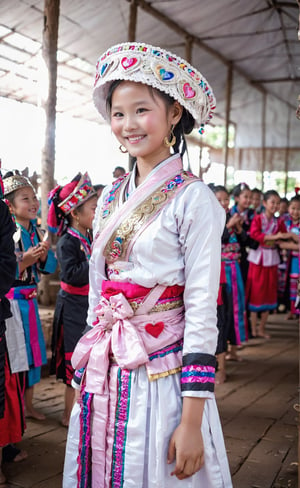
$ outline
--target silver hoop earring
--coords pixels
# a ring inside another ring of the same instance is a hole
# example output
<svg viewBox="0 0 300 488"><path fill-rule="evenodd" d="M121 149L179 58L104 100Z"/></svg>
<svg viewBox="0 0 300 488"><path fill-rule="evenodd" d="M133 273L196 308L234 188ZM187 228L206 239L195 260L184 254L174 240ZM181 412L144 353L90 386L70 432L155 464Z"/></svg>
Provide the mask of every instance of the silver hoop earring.
<svg viewBox="0 0 300 488"><path fill-rule="evenodd" d="M171 130L169 138L166 136L164 139L164 143L166 147L171 147L175 145L176 141L176 137L173 132L174 127L172 124L171 129Z"/></svg>
<svg viewBox="0 0 300 488"><path fill-rule="evenodd" d="M126 147L121 144L119 147L120 152L124 154L128 152L129 151L125 148Z"/></svg>

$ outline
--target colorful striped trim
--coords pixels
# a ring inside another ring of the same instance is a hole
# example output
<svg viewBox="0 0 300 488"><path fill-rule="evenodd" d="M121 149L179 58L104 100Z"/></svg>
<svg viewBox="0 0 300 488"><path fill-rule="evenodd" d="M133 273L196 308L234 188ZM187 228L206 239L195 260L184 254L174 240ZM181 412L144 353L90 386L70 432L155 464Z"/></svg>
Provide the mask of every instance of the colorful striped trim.
<svg viewBox="0 0 300 488"><path fill-rule="evenodd" d="M277 308L277 302L274 304L265 304L257 306L254 305L250 303L249 302L248 307L249 311L253 311L257 312L261 311L261 312L269 310L273 310Z"/></svg>
<svg viewBox="0 0 300 488"><path fill-rule="evenodd" d="M182 350L183 345L183 341L181 338L181 340L173 344L155 352L149 355L149 360L151 361L159 357L164 357L169 354L178 352Z"/></svg>
<svg viewBox="0 0 300 488"><path fill-rule="evenodd" d="M181 375L181 391L214 391L216 361L216 357L208 354L194 353L190 353L183 357L183 365Z"/></svg>
<svg viewBox="0 0 300 488"><path fill-rule="evenodd" d="M199 383L214 382L215 374L215 368L208 366L186 366L182 368L181 383Z"/></svg>
<svg viewBox="0 0 300 488"><path fill-rule="evenodd" d="M125 452L128 419L129 415L130 402L131 380L131 371L124 369L118 369L118 393L116 417L113 449L112 476L112 488L122 488L124 483Z"/></svg>
<svg viewBox="0 0 300 488"><path fill-rule="evenodd" d="M91 406L94 394L82 391L81 400L80 425L80 437L79 452L77 460L78 465L77 476L77 488L89 488L91 485L91 430L90 426L91 422Z"/></svg>

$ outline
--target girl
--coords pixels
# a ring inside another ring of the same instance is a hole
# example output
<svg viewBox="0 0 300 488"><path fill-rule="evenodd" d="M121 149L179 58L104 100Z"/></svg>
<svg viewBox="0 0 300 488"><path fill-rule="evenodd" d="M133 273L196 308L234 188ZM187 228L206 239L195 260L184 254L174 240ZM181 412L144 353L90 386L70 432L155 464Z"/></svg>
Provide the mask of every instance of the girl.
<svg viewBox="0 0 300 488"><path fill-rule="evenodd" d="M240 248L239 239L242 232L242 220L238 213L234 213L231 217L229 210L229 195L225 187L221 186L216 186L214 190L216 197L226 212L226 225L222 237L222 261L224 263L226 278L226 288L225 286L226 297L225 326L227 331L226 338L230 345L230 351L226 359L238 361L240 359L237 354L237 346L247 339L246 326L245 301L245 292L239 264L240 256ZM220 383L224 382L226 377L225 369L225 353L223 352L221 357L218 355L218 363L224 365L224 369L219 368L220 375L218 379Z"/></svg>
<svg viewBox="0 0 300 488"><path fill-rule="evenodd" d="M249 187L246 183L240 183L234 187L232 193L235 199L235 205L231 208L230 213L232 216L236 213L240 216L243 231L240 235L241 253L241 257L240 264L244 285L246 284L249 264L247 259L249 246L251 248L257 248L258 243L249 236L251 223L255 214L254 210L250 208L251 198L251 191Z"/></svg>
<svg viewBox="0 0 300 488"><path fill-rule="evenodd" d="M14 236L15 246L18 262L17 270L13 286L7 295L10 301L13 317L9 321L6 335L8 346L11 369L15 372L25 371L25 412L28 417L32 417L38 420L42 420L46 417L32 406L34 385L40 381L42 364L46 364L47 360L45 343L38 311L37 296L37 284L40 279L40 272L45 274L54 272L56 268L56 260L43 233L36 225L36 220L39 204L33 187L28 179L15 172L9 172L3 177L4 189L4 195L6 199L11 213L15 220L17 230Z"/></svg>
<svg viewBox="0 0 300 488"><path fill-rule="evenodd" d="M76 344L81 336L86 323L86 318L88 306L88 280L89 262L91 251L91 239L90 232L97 202L97 195L86 172L85 175L78 174L72 181L63 187L57 186L50 194L50 206L48 216L48 224L51 231L62 235L56 246L56 254L60 268L61 288L58 294L54 316L52 346L52 360L50 374L56 373L57 378L63 380L66 385L65 394L65 407L62 419L62 425L68 426L72 407L74 402L74 389L70 386L74 371L71 365L71 357Z"/></svg>
<svg viewBox="0 0 300 488"><path fill-rule="evenodd" d="M299 254L298 249L293 249L293 246L289 246L290 243L284 243L283 246L279 246L283 249L289 249L290 254L289 256L287 268L288 274L289 291L290 305L290 311L287 318L290 319L294 319L297 312L295 308L295 302L297 295L297 286L299 275ZM285 224L288 231L294 235L294 240L296 243L299 242L300 229L300 196L295 196L290 200L288 209L289 213L289 218L285 220ZM291 240L291 244L294 242Z"/></svg>
<svg viewBox="0 0 300 488"><path fill-rule="evenodd" d="M271 337L265 331L265 327L270 310L276 309L277 305L277 267L280 261L279 257L279 253L276 247L276 241L283 239L287 239L292 236L287 233L285 225L283 221L275 217L275 213L278 211L280 200L278 193L274 190L269 190L264 195L263 203L264 207L264 212L255 216L251 225L250 236L260 243L257 250L250 249L248 259L250 263L246 291L250 313L252 333L253 337L259 336L267 339ZM261 319L259 327L257 332L257 313L261 311Z"/></svg>
<svg viewBox="0 0 300 488"><path fill-rule="evenodd" d="M13 235L15 231L15 227L10 216L8 209L4 202L0 199L0 264L1 270L0 293L0 485L5 484L6 480L4 473L2 471L2 460L8 460L8 454L11 454L10 460L19 461L25 458L28 455L23 451L19 450L10 443L20 442L24 427L22 406L19 396L21 391L18 379L18 375L11 373L8 360L5 336L5 320L11 316L9 302L5 296L13 283L15 275L16 265L16 259L14 248ZM2 189L2 179L0 173L0 198L3 198Z"/></svg>
<svg viewBox="0 0 300 488"><path fill-rule="evenodd" d="M207 121L214 104L212 91L202 75L180 58L162 49L139 43L127 43L112 47L99 58L93 99L99 112L108 119L123 151L127 151L137 160L132 173L119 179L102 194L95 217L93 250L90 265L90 283L88 324L92 327L77 344L72 359L76 379L84 367L79 403L75 404L70 421L64 473L64 487L84 486L99 487L193 487L219 488L232 486L214 394L215 353L217 340L216 309L220 270L221 236L224 225L224 212L211 191L193 175L184 171L179 151L185 149L183 134L191 131L196 121L200 125ZM172 145L175 155L169 154Z"/></svg>

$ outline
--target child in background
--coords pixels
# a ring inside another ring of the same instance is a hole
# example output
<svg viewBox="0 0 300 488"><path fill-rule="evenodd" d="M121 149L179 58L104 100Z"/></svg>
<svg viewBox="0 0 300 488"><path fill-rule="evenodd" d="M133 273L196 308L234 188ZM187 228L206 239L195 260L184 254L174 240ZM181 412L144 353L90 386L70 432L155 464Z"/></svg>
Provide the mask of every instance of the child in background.
<svg viewBox="0 0 300 488"><path fill-rule="evenodd" d="M262 191L257 188L253 188L251 191L251 207L254 211L256 214L261 213L263 209L262 202Z"/></svg>
<svg viewBox="0 0 300 488"><path fill-rule="evenodd" d="M248 257L249 264L249 269L247 281L246 293L251 322L252 336L257 337L270 338L265 329L266 324L270 310L275 310L277 306L277 268L280 261L278 249L276 247L276 241L283 239L287 239L291 237L287 232L284 222L280 219L275 217L275 213L278 211L280 200L278 193L274 190L265 192L263 202L264 208L264 212L255 216L251 225L250 236L254 239L259 242L259 246L256 250L250 249ZM261 318L259 326L257 331L257 324L258 312L261 312Z"/></svg>
<svg viewBox="0 0 300 488"><path fill-rule="evenodd" d="M290 311L287 317L288 319L292 319L296 317L295 301L297 296L297 286L299 275L299 252L288 245L284 245L280 248L287 250L289 250L289 254L287 266L289 289L290 307ZM294 240L299 243L300 225L300 196L295 196L290 200L288 210L289 214L289 218L285 219L285 224L288 232L291 232L295 236Z"/></svg>
<svg viewBox="0 0 300 488"><path fill-rule="evenodd" d="M49 248L49 244L43 233L36 225L36 220L39 204L33 187L28 179L15 172L9 172L3 177L4 189L4 196L15 221L17 229L14 237L18 266L13 286L7 295L10 300L13 317L7 331L7 340L10 360L12 371L25 371L25 415L41 421L45 416L33 408L33 397L34 385L40 381L42 364L46 364L47 360L45 343L38 311L37 296L37 284L40 279L40 273L51 273L55 271L57 263L53 253ZM15 338L19 339L25 337L25 348L19 348L15 342ZM26 355L21 354L25 351ZM21 322L23 327L22 331Z"/></svg>
<svg viewBox="0 0 300 488"><path fill-rule="evenodd" d="M7 480L2 470L2 461L20 461L27 456L26 452L16 448L12 443L20 442L24 427L24 421L22 405L19 400L21 391L18 375L11 373L8 359L5 335L5 320L11 316L9 302L5 295L9 290L14 280L16 268L16 258L14 250L14 246L13 235L15 231L15 225L14 225L7 207L1 199L3 196L2 178L0 173L0 267L1 271L0 288L0 485L4 485Z"/></svg>
<svg viewBox="0 0 300 488"><path fill-rule="evenodd" d="M227 359L236 361L240 360L237 353L237 347L247 339L245 304L245 295L244 286L239 263L240 259L240 249L241 251L240 241L243 231L241 218L237 212L230 216L229 205L229 194L224 186L216 186L214 190L216 197L226 212L226 225L222 237L222 263L224 261L226 278L226 299L225 301L227 310L225 311L227 334L227 340L230 345L230 350Z"/></svg>
<svg viewBox="0 0 300 488"><path fill-rule="evenodd" d="M241 183L236 185L232 191L232 193L235 199L235 205L231 208L230 213L231 215L238 214L241 220L243 232L240 235L241 254L240 265L244 286L246 283L249 264L247 259L248 253L248 248L254 248L258 245L249 235L251 223L255 214L254 209L250 208L251 198L251 191L249 187L246 183Z"/></svg>
<svg viewBox="0 0 300 488"><path fill-rule="evenodd" d="M60 269L61 288L57 297L53 326L52 349L52 360L50 374L56 374L57 379L62 379L66 385L65 394L65 407L62 419L62 425L68 426L70 416L74 401L74 390L71 386L74 371L71 365L71 357L76 344L80 338L86 325L88 302L89 280L89 261L91 253L91 229L97 203L97 195L87 174L83 175L79 173L72 181L63 187L57 186L50 194L50 206L48 216L48 223L50 230L62 236L58 241L56 248L56 253Z"/></svg>
<svg viewBox="0 0 300 488"><path fill-rule="evenodd" d="M285 220L289 219L289 213L288 209L289 205L289 200L285 197L281 198L280 197L280 202L278 211L279 213L279 217L285 221Z"/></svg>

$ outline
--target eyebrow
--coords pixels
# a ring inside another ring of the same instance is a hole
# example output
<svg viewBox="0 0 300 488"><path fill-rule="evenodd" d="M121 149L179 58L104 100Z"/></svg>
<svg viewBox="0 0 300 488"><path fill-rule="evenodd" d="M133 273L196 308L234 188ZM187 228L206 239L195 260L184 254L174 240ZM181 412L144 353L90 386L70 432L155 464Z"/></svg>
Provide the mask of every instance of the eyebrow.
<svg viewBox="0 0 300 488"><path fill-rule="evenodd" d="M149 104L150 102L146 100L142 100L144 99L140 100L139 100L131 104L134 106L143 105ZM122 106L118 105L116 105L112 104L112 109L114 109L114 110L122 108Z"/></svg>

